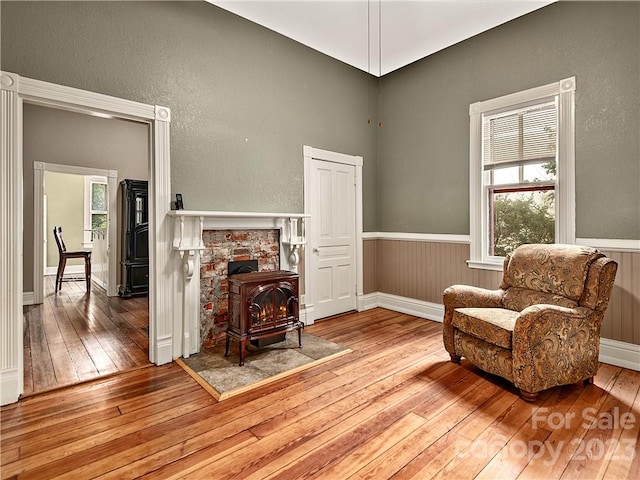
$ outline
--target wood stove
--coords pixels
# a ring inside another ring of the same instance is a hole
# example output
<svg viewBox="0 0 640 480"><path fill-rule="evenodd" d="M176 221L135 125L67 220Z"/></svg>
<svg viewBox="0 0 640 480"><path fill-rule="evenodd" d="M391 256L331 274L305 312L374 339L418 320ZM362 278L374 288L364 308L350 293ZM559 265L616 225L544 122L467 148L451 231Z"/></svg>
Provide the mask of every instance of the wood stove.
<svg viewBox="0 0 640 480"><path fill-rule="evenodd" d="M247 342L283 334L289 331L298 330L298 344L301 346L301 329L305 326L299 320L298 285L298 274L283 270L233 274L228 277L229 289L229 321L227 326L225 356L228 356L231 337L239 341L239 366L244 365L245 349Z"/></svg>

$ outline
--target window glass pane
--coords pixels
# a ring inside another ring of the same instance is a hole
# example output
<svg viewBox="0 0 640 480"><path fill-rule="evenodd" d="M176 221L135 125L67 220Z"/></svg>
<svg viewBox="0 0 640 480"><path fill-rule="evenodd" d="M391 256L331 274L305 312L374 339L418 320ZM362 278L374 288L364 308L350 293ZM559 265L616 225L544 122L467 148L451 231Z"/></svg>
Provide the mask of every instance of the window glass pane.
<svg viewBox="0 0 640 480"><path fill-rule="evenodd" d="M105 214L92 214L91 217L91 229L94 230L105 230L107 227L107 215Z"/></svg>
<svg viewBox="0 0 640 480"><path fill-rule="evenodd" d="M493 184L496 185L513 184L520 183L519 176L519 169L518 165L513 167L501 168L497 168L493 170Z"/></svg>
<svg viewBox="0 0 640 480"><path fill-rule="evenodd" d="M545 163L526 165L523 168L523 179L525 182L548 181L552 181L556 179L556 166L555 162L549 162Z"/></svg>
<svg viewBox="0 0 640 480"><path fill-rule="evenodd" d="M91 210L98 211L107 211L106 198L106 189L107 185L99 183L91 183Z"/></svg>
<svg viewBox="0 0 640 480"><path fill-rule="evenodd" d="M504 256L510 253L517 247L525 243L555 243L555 196L553 190L537 190L535 191L519 191L498 193L490 190L490 229L489 256Z"/></svg>

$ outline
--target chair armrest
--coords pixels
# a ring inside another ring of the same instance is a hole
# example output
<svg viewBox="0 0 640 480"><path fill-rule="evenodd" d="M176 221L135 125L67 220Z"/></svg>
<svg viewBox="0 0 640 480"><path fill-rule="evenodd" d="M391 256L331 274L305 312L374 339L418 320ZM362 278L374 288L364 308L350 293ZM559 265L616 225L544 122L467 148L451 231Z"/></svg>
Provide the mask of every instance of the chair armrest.
<svg viewBox="0 0 640 480"><path fill-rule="evenodd" d="M443 297L443 302L445 307L445 311L443 321L443 342L446 350L451 354L455 354L454 339L454 333L452 323L454 308L471 307L478 307L493 308L502 306L502 297L504 294L504 290L492 290L466 285L453 285L444 290Z"/></svg>
<svg viewBox="0 0 640 480"><path fill-rule="evenodd" d="M502 298L505 292L503 289L492 290L466 285L453 285L444 290L443 297L443 302L445 307L454 308L470 307L487 308L497 308L502 306Z"/></svg>
<svg viewBox="0 0 640 480"><path fill-rule="evenodd" d="M528 392L537 392L558 385L570 384L594 376L598 368L600 331L603 315L596 311L583 307L569 308L545 304L539 304L528 307L521 312L515 323L512 339L513 368L514 384L519 388Z"/></svg>

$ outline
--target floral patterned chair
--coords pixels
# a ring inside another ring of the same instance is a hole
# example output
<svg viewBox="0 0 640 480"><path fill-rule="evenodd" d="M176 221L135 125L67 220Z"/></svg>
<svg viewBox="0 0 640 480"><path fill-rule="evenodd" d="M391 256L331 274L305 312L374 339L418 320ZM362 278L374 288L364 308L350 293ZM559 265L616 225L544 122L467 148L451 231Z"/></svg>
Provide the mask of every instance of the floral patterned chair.
<svg viewBox="0 0 640 480"><path fill-rule="evenodd" d="M519 247L504 260L502 281L498 290L490 290L457 284L446 289L443 296L445 311L443 325L443 342L453 362L459 363L462 356L483 370L500 376L512 382L520 391L522 398L533 402L540 391L556 386L591 380L598 370L600 329L612 290L618 264L593 248L570 245L527 244Z"/></svg>

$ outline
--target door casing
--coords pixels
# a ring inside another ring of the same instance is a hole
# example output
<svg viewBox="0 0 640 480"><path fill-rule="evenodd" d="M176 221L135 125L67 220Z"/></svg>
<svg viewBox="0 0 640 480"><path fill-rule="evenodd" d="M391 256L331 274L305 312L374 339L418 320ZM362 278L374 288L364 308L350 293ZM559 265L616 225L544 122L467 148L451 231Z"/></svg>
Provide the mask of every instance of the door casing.
<svg viewBox="0 0 640 480"><path fill-rule="evenodd" d="M168 215L170 204L170 133L171 111L166 107L150 105L24 77L10 72L0 71L0 132L3 142L0 152L0 199L6 214L0 215L0 324L0 393L0 406L18 401L23 389L23 262L23 105L24 101L49 107L69 109L73 111L133 120L149 123L152 149L149 160L150 182L149 229L150 255L149 319L149 358L156 365L168 363L181 354L181 344L175 334L174 316L174 272L170 268L172 253L171 248L172 230Z"/></svg>
<svg viewBox="0 0 640 480"><path fill-rule="evenodd" d="M316 160L351 165L355 166L355 251L356 273L356 308L359 312L364 309L363 300L363 225L362 200L362 171L363 157L329 151L309 146L303 146L304 166L304 204L305 214L311 214L314 200L310 194L311 190L310 185L312 178L311 160ZM309 268L305 268L305 303L307 314L307 324L313 324L316 317L314 313L313 303L314 299L309 296L313 279ZM305 248L304 258L306 267L311 265L311 257L312 253L310 248Z"/></svg>

